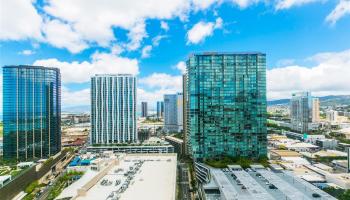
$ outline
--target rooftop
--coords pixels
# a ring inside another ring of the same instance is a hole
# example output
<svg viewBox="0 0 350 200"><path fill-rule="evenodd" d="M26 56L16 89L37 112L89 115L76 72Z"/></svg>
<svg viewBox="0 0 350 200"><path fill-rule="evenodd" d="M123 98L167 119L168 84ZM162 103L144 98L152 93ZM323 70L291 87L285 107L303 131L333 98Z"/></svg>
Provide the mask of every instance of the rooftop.
<svg viewBox="0 0 350 200"><path fill-rule="evenodd" d="M103 167L97 172L90 169L83 175L83 177L64 190L57 199L60 199L75 196L77 200L115 199L124 200L137 200L141 199L164 200L164 199L175 200L176 174L176 167L177 159L176 154L127 154L114 161L107 162L109 165L102 165ZM86 189L85 194L78 194L78 189Z"/></svg>
<svg viewBox="0 0 350 200"><path fill-rule="evenodd" d="M288 171L273 172L266 169L254 169L256 170L249 169L245 170L235 167L230 169L210 169L214 182L212 181L208 184L210 187L205 186L203 187L206 194L207 200L220 199L220 195L223 195L224 199L234 200L257 199L261 200L286 199L300 199L309 200L316 199L311 195L316 194L320 195L320 199L325 199L334 200L336 199L318 188L302 179L295 176L292 172ZM212 195L215 188L212 184L216 183L216 190L220 190L220 192L215 192L216 195Z"/></svg>
<svg viewBox="0 0 350 200"><path fill-rule="evenodd" d="M285 150L281 150L273 149L275 150L270 150L270 153L272 153L282 157L300 157L301 155L301 154L295 151Z"/></svg>
<svg viewBox="0 0 350 200"><path fill-rule="evenodd" d="M131 74L95 74L94 78L95 77L135 77Z"/></svg>
<svg viewBox="0 0 350 200"><path fill-rule="evenodd" d="M43 69L54 70L58 72L60 72L60 70L58 68L52 67L36 66L26 65L6 65L8 66L3 66L3 68L20 68L35 69Z"/></svg>
<svg viewBox="0 0 350 200"><path fill-rule="evenodd" d="M248 54L250 55L254 55L258 54L259 55L265 55L265 53L260 52L256 51L246 52L221 52L211 51L213 52L208 52L194 53L190 54L190 58L192 56L196 56L200 55L198 56L214 55L230 55L234 54L235 55L244 55Z"/></svg>

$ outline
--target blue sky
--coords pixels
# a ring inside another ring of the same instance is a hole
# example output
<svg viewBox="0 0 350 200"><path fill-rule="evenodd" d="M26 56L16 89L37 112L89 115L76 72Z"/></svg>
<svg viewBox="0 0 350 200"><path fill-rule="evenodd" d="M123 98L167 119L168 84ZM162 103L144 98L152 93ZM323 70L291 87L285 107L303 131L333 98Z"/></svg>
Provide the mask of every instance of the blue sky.
<svg viewBox="0 0 350 200"><path fill-rule="evenodd" d="M350 94L350 0L130 0L126 1L118 0L87 0L47 0L43 1L27 0L0 0L1 9L0 16L0 65L34 64L60 68L62 73L62 103L63 107L89 104L89 84L90 76L96 73L132 73L138 76L138 101L148 101L153 106L155 101L160 100L163 94L181 91L181 74L184 68L184 62L190 53L206 51L260 51L267 54L267 86L269 99L287 98L294 91L309 90L316 96L335 94Z"/></svg>

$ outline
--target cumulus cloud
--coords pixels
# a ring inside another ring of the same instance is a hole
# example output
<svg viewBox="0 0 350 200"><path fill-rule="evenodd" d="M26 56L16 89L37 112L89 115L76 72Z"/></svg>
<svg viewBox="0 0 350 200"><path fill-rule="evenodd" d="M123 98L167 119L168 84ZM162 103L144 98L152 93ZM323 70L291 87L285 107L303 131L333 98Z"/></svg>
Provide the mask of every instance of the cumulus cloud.
<svg viewBox="0 0 350 200"><path fill-rule="evenodd" d="M43 25L43 30L45 34L46 41L52 45L58 48L65 48L69 50L69 51L73 53L77 53L87 48L87 44L76 31L73 30L72 27L58 20L53 20L45 23L44 27Z"/></svg>
<svg viewBox="0 0 350 200"><path fill-rule="evenodd" d="M102 2L98 0L92 0L88 1L82 0L47 0L41 8L35 8L36 0L1 0L1 5L0 26L1 30L0 35L0 40L14 40L33 39L38 42L46 42L58 48L65 48L73 53L77 53L94 45L106 48L112 48L115 41L119 40L119 36L115 36L115 29L121 29L128 32L127 36L129 40L127 43L118 43L124 48L130 51L134 51L142 47L143 40L147 37L146 24L147 20L152 19L160 20L160 25L163 30L168 31L170 26L164 21L176 18L183 20L188 19L189 13L208 9L215 5L220 5L223 3L228 3L236 5L242 9L260 2L269 2L265 0L154 0L137 0L121 1L107 0ZM187 44L196 44L202 41L207 37L212 35L214 30L219 28L222 24L222 19L216 22L200 22L193 27L187 34L188 39ZM349 1L345 0L340 0L339 4L326 18L327 21L334 24L339 18L349 13ZM272 0L277 10L286 9L304 4L324 0Z"/></svg>
<svg viewBox="0 0 350 200"><path fill-rule="evenodd" d="M186 73L186 63L183 61L181 61L177 63L176 68L176 69L180 70L181 73L184 74Z"/></svg>
<svg viewBox="0 0 350 200"><path fill-rule="evenodd" d="M159 45L161 40L168 37L166 36L168 35L158 35L153 38L152 39L152 45L147 45L142 48L141 54L141 58L147 58L151 56L151 52L153 48L154 47L160 46Z"/></svg>
<svg viewBox="0 0 350 200"><path fill-rule="evenodd" d="M91 61L87 61L79 62L75 61L71 62L66 62L60 61L55 58L38 60L34 62L34 65L38 65L52 67L56 67L60 69L62 75L62 79L63 83L81 83L88 82L93 75L97 74L112 73L110 74L124 73L128 73L132 74L137 75L139 71L138 61L135 59L130 59L125 57L121 57L117 55L97 52L91 56Z"/></svg>
<svg viewBox="0 0 350 200"><path fill-rule="evenodd" d="M193 5L195 10L203 10L208 8L215 3L219 1L217 0L192 0Z"/></svg>
<svg viewBox="0 0 350 200"><path fill-rule="evenodd" d="M154 73L146 77L139 79L138 98L139 101L146 101L151 103L149 104L155 104L155 102L163 99L163 95L166 94L172 94L183 91L182 90L182 76L174 76L169 74L161 73Z"/></svg>
<svg viewBox="0 0 350 200"><path fill-rule="evenodd" d="M114 54L118 55L122 53L122 51L123 53L125 49L120 45L118 44L114 44L111 49L111 53Z"/></svg>
<svg viewBox="0 0 350 200"><path fill-rule="evenodd" d="M32 55L35 53L35 52L31 50L24 50L17 53L21 55L27 55L25 56Z"/></svg>
<svg viewBox="0 0 350 200"><path fill-rule="evenodd" d="M36 0L0 0L1 9L0 20L0 40L19 40L33 38L37 39L41 39L42 37L41 31L42 19L33 5Z"/></svg>
<svg viewBox="0 0 350 200"><path fill-rule="evenodd" d="M61 94L62 92L62 97L61 102L62 100L62 105L64 105L64 107L76 106L81 105L90 105L90 88L88 88L76 91L72 91L68 88L66 87L62 87Z"/></svg>
<svg viewBox="0 0 350 200"><path fill-rule="evenodd" d="M230 1L237 5L241 8L242 8L242 9L254 4L260 2L264 0L232 0Z"/></svg>
<svg viewBox="0 0 350 200"><path fill-rule="evenodd" d="M138 49L141 45L142 40L147 37L147 35L145 27L145 23L142 21L143 22L138 22L131 28L129 34L128 32L128 37L130 41L126 46L128 50L134 51L134 50Z"/></svg>
<svg viewBox="0 0 350 200"><path fill-rule="evenodd" d="M161 29L166 30L164 31L168 31L169 30L169 26L168 23L164 22L166 21L161 21L160 23Z"/></svg>
<svg viewBox="0 0 350 200"><path fill-rule="evenodd" d="M181 88L182 83L182 79L181 76L173 76L169 74L163 73L154 73L149 76L142 78L139 81L139 83L146 87L151 89L160 88L164 89L175 88Z"/></svg>
<svg viewBox="0 0 350 200"><path fill-rule="evenodd" d="M194 25L187 33L187 45L192 44L197 44L204 41L206 38L212 35L215 29L219 29L222 28L222 24L223 22L221 18L217 18L215 22L207 22L201 21Z"/></svg>
<svg viewBox="0 0 350 200"><path fill-rule="evenodd" d="M0 36L0 40L10 40L33 39L43 42L47 42L58 48L66 48L73 53L79 52L96 43L100 46L105 47L110 47L111 42L116 40L113 29L118 28L128 31L129 43L125 45L127 49L132 51L140 48L142 40L147 36L144 21L148 19L156 19L163 20L172 19L178 17L182 19L190 12L191 3L186 0L146 0L142 1L136 0L131 0L126 2L122 1L107 0L102 3L98 0L93 0L89 1L81 0L74 1L68 0L50 0L46 1L40 15L34 5L35 0L1 0L1 6L0 25L1 29ZM163 23L162 28L168 29L167 24ZM42 37L43 33L47 36L46 40ZM45 15L45 23L43 19Z"/></svg>
<svg viewBox="0 0 350 200"><path fill-rule="evenodd" d="M340 0L339 2L332 12L326 17L326 21L334 25L339 19L346 15L349 15L350 13L350 1L348 0Z"/></svg>
<svg viewBox="0 0 350 200"><path fill-rule="evenodd" d="M289 98L292 92L309 90L316 96L325 95L350 94L350 81L349 77L350 71L350 49L341 52L319 53L307 59L316 63L313 67L295 65L272 69L267 71L267 93L269 99Z"/></svg>
<svg viewBox="0 0 350 200"><path fill-rule="evenodd" d="M177 17L183 17L189 12L190 6L189 2L185 0L164 0L160 1L156 0L147 0L141 1L137 0L121 1L108 0L103 2L96 0L87 1L83 0L72 1L70 0L48 0L47 4L44 8L44 11L51 16L61 19L71 24L76 32L80 34L86 40L92 42L96 42L100 45L106 45L115 39L113 32L113 28L121 28L129 31L128 37L131 41L128 45L128 49L133 50L139 48L139 43L145 36L145 26L144 21L147 19L171 19Z"/></svg>
<svg viewBox="0 0 350 200"><path fill-rule="evenodd" d="M323 1L321 0L277 0L275 7L277 11L278 10L288 9L292 7L299 6L309 3L320 1Z"/></svg>
<svg viewBox="0 0 350 200"><path fill-rule="evenodd" d="M152 49L152 46L150 45L145 46L142 50L142 54L141 56L142 58L146 58L150 57L150 53Z"/></svg>

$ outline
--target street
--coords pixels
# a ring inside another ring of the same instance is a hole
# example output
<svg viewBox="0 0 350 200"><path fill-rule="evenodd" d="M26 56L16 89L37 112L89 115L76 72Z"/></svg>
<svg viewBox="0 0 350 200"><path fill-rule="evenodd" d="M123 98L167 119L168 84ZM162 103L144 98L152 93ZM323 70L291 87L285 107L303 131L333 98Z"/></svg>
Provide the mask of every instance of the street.
<svg viewBox="0 0 350 200"><path fill-rule="evenodd" d="M178 167L179 171L179 184L181 193L180 196L180 200L190 200L191 198L190 192L188 191L190 190L189 183L190 185L188 178L189 180L188 174L189 170L187 165L184 163L179 163Z"/></svg>

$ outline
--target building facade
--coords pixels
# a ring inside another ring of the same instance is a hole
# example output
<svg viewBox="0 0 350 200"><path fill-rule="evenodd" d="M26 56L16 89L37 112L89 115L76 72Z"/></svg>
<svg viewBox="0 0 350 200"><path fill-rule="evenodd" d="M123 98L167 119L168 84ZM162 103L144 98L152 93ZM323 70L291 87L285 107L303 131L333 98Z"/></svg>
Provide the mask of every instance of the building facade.
<svg viewBox="0 0 350 200"><path fill-rule="evenodd" d="M132 143L137 142L136 113L136 78L129 74L120 74L116 75L96 75L91 78L91 123L90 142L92 145L97 144Z"/></svg>
<svg viewBox="0 0 350 200"><path fill-rule="evenodd" d="M338 120L338 111L332 110L330 110L326 112L326 120L332 123L337 122Z"/></svg>
<svg viewBox="0 0 350 200"><path fill-rule="evenodd" d="M50 68L38 66L3 66L3 114L4 142L3 146L4 150L4 158L8 160L18 160L22 161L40 158L47 158L60 152L61 148L61 77L59 69L55 68Z"/></svg>
<svg viewBox="0 0 350 200"><path fill-rule="evenodd" d="M290 102L290 113L292 128L293 130L305 133L309 130L309 123L312 122L312 100L311 93L309 92L300 92L298 93L293 93Z"/></svg>
<svg viewBox="0 0 350 200"><path fill-rule="evenodd" d="M164 116L164 102L162 101L157 101L157 118L163 118Z"/></svg>
<svg viewBox="0 0 350 200"><path fill-rule="evenodd" d="M187 116L188 116L187 112L188 108L188 100L187 83L187 74L183 74L182 79L183 98L183 135L184 153L185 155L189 155L190 153L190 145L189 141L188 128L187 129L188 123Z"/></svg>
<svg viewBox="0 0 350 200"><path fill-rule="evenodd" d="M200 161L205 158L211 158L223 156L241 157L262 157L267 155L266 103L266 56L262 53L206 53L202 54L194 54L190 56L187 62L187 87L188 103L187 116L188 124L187 129L191 146L191 153L193 158Z"/></svg>
<svg viewBox="0 0 350 200"><path fill-rule="evenodd" d="M312 101L312 122L319 122L320 120L320 103L319 98L313 98Z"/></svg>
<svg viewBox="0 0 350 200"><path fill-rule="evenodd" d="M182 116L183 107L182 104L182 93L177 93L179 94L168 94L164 95L164 128L166 132L178 132L182 131L182 121L183 123Z"/></svg>
<svg viewBox="0 0 350 200"><path fill-rule="evenodd" d="M141 117L146 118L148 115L148 109L147 102L141 102Z"/></svg>

